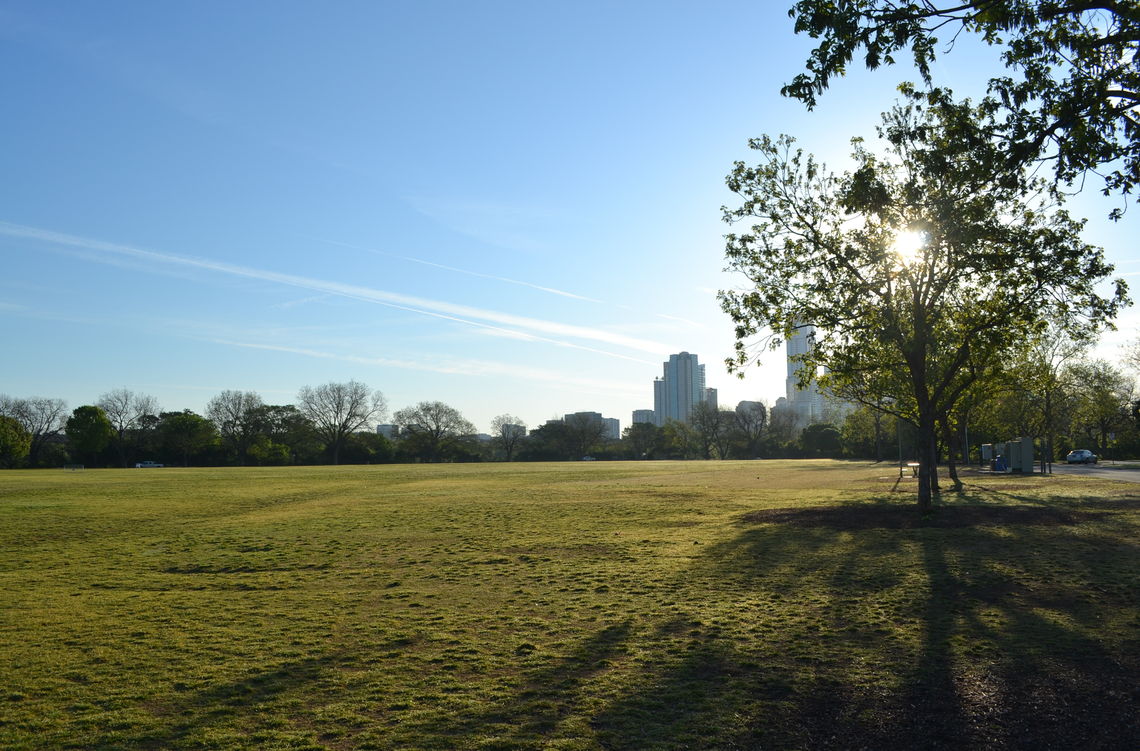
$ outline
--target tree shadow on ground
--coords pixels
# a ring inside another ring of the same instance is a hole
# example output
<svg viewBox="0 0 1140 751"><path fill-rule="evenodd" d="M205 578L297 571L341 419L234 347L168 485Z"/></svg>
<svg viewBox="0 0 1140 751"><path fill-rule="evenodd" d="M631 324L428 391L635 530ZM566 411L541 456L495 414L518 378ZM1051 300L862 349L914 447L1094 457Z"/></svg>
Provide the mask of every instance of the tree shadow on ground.
<svg viewBox="0 0 1140 751"><path fill-rule="evenodd" d="M756 511L743 516L735 539L709 549L690 575L706 583L710 599L755 601L756 644L711 637L677 659L665 653L633 689L593 720L605 748L706 748L1111 749L1140 747L1135 572L1138 549L1127 537L1098 533L1098 524L1113 521L1117 508L983 505L946 505L925 520L910 506L881 501L876 503Z"/></svg>
<svg viewBox="0 0 1140 751"><path fill-rule="evenodd" d="M632 626L628 621L602 628L567 654L555 659L538 661L523 673L521 684L506 699L495 702L481 711L466 715L455 715L442 722L433 717L431 728L426 728L432 735L456 738L458 747L467 748L477 744L480 749L515 749L542 748L545 739L555 734L561 721L575 711L575 707L582 699L582 688L628 650L632 634ZM526 651L520 649L519 659L527 659Z"/></svg>
<svg viewBox="0 0 1140 751"><path fill-rule="evenodd" d="M191 692L158 708L157 715L171 718L161 732L140 735L125 745L111 740L95 743L91 748L138 748L159 750L177 747L198 747L207 742L204 737L217 730L233 733L244 723L256 723L261 707L291 692L303 690L318 681L326 670L341 663L341 658L331 655L285 662L231 681L215 684L201 690Z"/></svg>

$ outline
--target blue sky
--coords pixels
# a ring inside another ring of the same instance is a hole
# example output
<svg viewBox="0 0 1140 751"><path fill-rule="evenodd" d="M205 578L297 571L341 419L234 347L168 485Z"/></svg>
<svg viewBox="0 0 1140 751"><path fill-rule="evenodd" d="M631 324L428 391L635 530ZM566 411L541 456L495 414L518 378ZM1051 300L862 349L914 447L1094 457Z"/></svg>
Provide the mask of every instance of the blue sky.
<svg viewBox="0 0 1140 751"><path fill-rule="evenodd" d="M721 205L733 202L722 181L736 159L748 159L747 139L764 133L793 132L804 146L840 168L850 136L869 136L906 70L851 71L812 112L779 96L779 87L800 70L811 40L793 36L784 3L260 2L0 2L0 262L0 323L4 330L0 394L62 397L74 408L120 386L156 396L164 409L196 409L222 389L257 390L268 403L291 403L302 386L356 378L383 392L392 411L425 400L447 401L485 431L495 414L514 413L532 426L567 412L595 409L628 425L631 409L652 408L652 381L669 353L698 353L724 405L783 395L783 353L772 353L743 381L727 375L721 362L732 353L732 328L715 301L715 291L741 283L724 272ZM1113 205L1089 190L1073 206L1090 219L1088 239L1105 247L1119 274L1140 285L1135 207L1116 226L1103 218ZM941 61L938 74L961 90L978 85L992 68L992 53L962 46ZM1098 352L1113 359L1140 321L1131 309Z"/></svg>

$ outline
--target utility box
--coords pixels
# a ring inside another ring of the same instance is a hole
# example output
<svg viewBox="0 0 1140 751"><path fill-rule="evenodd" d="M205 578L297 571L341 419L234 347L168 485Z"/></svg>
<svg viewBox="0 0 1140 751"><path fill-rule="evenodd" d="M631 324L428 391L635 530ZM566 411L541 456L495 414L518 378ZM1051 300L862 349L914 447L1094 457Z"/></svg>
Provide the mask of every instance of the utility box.
<svg viewBox="0 0 1140 751"><path fill-rule="evenodd" d="M992 461L995 455L993 448L993 444L982 444L980 447L981 464L985 465Z"/></svg>
<svg viewBox="0 0 1140 751"><path fill-rule="evenodd" d="M1011 472L1029 474L1034 472L1034 443L1031 437L1018 437L1006 443L1007 453L1007 463Z"/></svg>

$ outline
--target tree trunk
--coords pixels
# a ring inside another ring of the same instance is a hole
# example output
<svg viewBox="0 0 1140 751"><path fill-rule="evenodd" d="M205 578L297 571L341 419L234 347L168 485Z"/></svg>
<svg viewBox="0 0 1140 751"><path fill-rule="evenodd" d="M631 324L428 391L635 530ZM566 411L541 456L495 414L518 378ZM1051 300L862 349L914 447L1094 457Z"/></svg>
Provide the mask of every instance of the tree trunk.
<svg viewBox="0 0 1140 751"><path fill-rule="evenodd" d="M950 424L948 419L943 425L944 438L946 442L948 463L948 472L953 484L953 492L961 492L964 486L959 477L956 470L955 448L953 444L954 436L954 432Z"/></svg>
<svg viewBox="0 0 1140 751"><path fill-rule="evenodd" d="M932 511L933 497L937 485L935 456L936 434L934 416L927 409L920 412L918 428L918 456L919 464L918 505L920 513L926 514Z"/></svg>

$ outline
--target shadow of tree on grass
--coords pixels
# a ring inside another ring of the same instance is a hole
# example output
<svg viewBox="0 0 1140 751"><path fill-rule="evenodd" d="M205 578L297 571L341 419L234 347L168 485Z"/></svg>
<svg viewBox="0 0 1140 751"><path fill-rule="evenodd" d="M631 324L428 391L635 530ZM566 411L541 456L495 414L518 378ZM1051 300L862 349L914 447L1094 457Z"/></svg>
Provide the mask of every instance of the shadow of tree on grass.
<svg viewBox="0 0 1140 751"><path fill-rule="evenodd" d="M644 676L639 688L612 704L593 721L605 748L1010 748L1139 748L1135 587L1136 544L1095 532L1096 524L1113 518L1109 510L986 504L944 506L929 519L918 517L912 506L881 502L827 507L764 510L744 515L737 538L709 549L693 573L708 584L711 599L760 598L755 620L768 625L753 645L722 638L701 645L681 660L660 659L660 669Z"/></svg>

